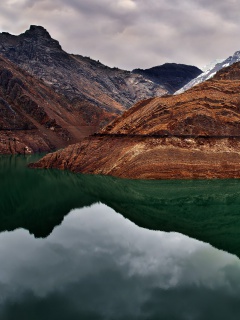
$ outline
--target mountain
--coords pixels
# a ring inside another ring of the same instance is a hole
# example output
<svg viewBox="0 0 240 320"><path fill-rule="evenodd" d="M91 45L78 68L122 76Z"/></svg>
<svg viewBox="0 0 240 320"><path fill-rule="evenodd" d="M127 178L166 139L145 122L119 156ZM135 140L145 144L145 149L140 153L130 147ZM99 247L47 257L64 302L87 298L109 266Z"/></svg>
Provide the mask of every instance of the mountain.
<svg viewBox="0 0 240 320"><path fill-rule="evenodd" d="M128 71L121 70L117 68L110 68L98 62L86 57L66 53L61 47L58 41L52 39L47 30L39 26L32 26L25 33L15 36L5 32L0 34L0 53L33 75L41 79L50 86L57 92L65 95L74 106L80 108L86 106L90 103L107 111L119 114L131 106L136 101L152 96L160 96L169 92L163 87L152 82L140 75L133 74Z"/></svg>
<svg viewBox="0 0 240 320"><path fill-rule="evenodd" d="M97 134L86 139L79 144L72 145L63 150L48 155L31 167L68 169L75 172L110 175L127 178L140 179L181 179L210 178L240 178L240 163L239 159L240 147L240 63L235 63L229 67L222 69L210 80L196 86L180 95L154 98L139 102L132 108L108 125Z"/></svg>
<svg viewBox="0 0 240 320"><path fill-rule="evenodd" d="M200 75L202 72L198 67L181 64L171 63L165 63L165 64L147 69L134 69L132 72L143 76L154 82L164 86L170 94L172 94L181 88L190 81Z"/></svg>
<svg viewBox="0 0 240 320"><path fill-rule="evenodd" d="M191 69L195 67L169 65L157 67L153 77L143 75L115 68L110 68L90 58L66 53L61 47L58 41L52 39L47 30L40 26L31 25L29 30L17 36L4 32L0 33L0 55L1 59L0 68L9 70L10 74L4 70L2 74L2 82L0 106L0 112L3 116L0 121L2 141L0 149L0 153L17 153L43 151L49 151L78 141L82 138L95 132L130 107L136 101L155 96L161 96L172 92L172 86L195 74L190 72L180 73L172 70ZM17 85L21 88L20 97L23 91L34 103L28 105L28 116L24 110L23 102L19 103L19 98L8 94L12 89L7 88L8 84L13 82L12 78L22 80ZM36 117L35 103L41 108L47 122L51 123L46 130L47 124L43 124L42 119ZM5 143L9 140L21 142L21 147L16 146L15 143ZM61 135L55 133L62 130L66 133ZM51 124L56 121L56 127ZM23 82L25 87L20 87ZM34 115L29 118L29 114ZM24 129L29 130L24 133Z"/></svg>
<svg viewBox="0 0 240 320"><path fill-rule="evenodd" d="M210 64L208 68L201 74L197 77L193 79L179 90L175 92L175 94L179 94L182 93L196 85L205 81L213 77L217 72L223 68L227 67L235 63L240 61L240 51L236 51L233 56L231 56L224 60L220 60L220 62L216 61L216 63Z"/></svg>
<svg viewBox="0 0 240 320"><path fill-rule="evenodd" d="M111 113L120 114L124 111L132 106L137 101L156 96L160 96L171 93L174 84L183 81L182 84L196 76L194 67L184 67L169 65L157 67L156 75L152 77L134 72L127 71L116 68L111 68L89 58L78 55L69 54L62 49L58 41L52 39L47 30L40 26L35 26L31 25L29 30L17 36L4 32L0 34L0 53L13 62L31 74L36 76L50 86L58 93L64 94L75 109L87 109L89 104L93 105ZM193 68L195 72L190 71L180 72L180 68L188 70ZM104 123L99 123L100 127Z"/></svg>
<svg viewBox="0 0 240 320"><path fill-rule="evenodd" d="M84 137L95 131L100 120L113 119L115 115L112 115L90 104L87 110L89 114L80 111L75 109L64 96L56 93L52 88L48 86L42 81L31 75L0 55L0 154L28 153L39 152L45 152L57 149L79 141ZM90 114L92 121L91 127L86 120Z"/></svg>

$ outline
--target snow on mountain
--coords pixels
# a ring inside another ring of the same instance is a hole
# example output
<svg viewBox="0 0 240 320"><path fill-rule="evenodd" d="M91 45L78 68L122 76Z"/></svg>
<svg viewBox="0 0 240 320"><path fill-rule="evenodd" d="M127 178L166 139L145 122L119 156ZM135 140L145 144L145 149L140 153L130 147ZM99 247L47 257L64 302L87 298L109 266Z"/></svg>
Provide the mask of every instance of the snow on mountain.
<svg viewBox="0 0 240 320"><path fill-rule="evenodd" d="M204 66L201 68L203 72L206 72L215 67L216 64L222 63L225 59L216 59L214 60L208 64Z"/></svg>
<svg viewBox="0 0 240 320"><path fill-rule="evenodd" d="M207 80L213 77L216 73L218 71L225 67L227 67L231 65L236 62L240 61L240 51L236 51L233 56L231 56L224 60L216 60L211 63L205 68L204 72L194 79L192 80L183 87L174 93L174 95L182 93L187 90L198 84Z"/></svg>

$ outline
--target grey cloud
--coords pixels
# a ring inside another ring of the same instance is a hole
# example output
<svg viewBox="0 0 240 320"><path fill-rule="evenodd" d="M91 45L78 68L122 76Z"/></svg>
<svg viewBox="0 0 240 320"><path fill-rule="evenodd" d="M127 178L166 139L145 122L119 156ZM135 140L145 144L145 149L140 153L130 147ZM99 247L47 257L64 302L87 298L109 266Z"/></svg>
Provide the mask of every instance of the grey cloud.
<svg viewBox="0 0 240 320"><path fill-rule="evenodd" d="M81 0L57 0L53 1L47 0L19 0L15 7L10 0L0 4L0 29L17 34L23 32L32 24L42 25L49 31L52 36L58 40L66 51L86 55L99 60L108 65L129 69L140 67L144 68L169 62L174 62L190 64L201 66L217 58L225 58L240 49L238 42L240 28L239 24L240 8L240 2L234 1L212 0L214 1L200 0L195 1L187 0L147 0L93 0L89 1Z"/></svg>

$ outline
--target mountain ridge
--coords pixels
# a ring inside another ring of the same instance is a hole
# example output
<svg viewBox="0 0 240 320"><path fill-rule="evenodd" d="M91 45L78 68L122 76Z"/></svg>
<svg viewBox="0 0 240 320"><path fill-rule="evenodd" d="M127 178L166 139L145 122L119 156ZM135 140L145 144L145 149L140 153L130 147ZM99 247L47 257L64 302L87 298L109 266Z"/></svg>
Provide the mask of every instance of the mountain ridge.
<svg viewBox="0 0 240 320"><path fill-rule="evenodd" d="M187 83L194 78L198 76L202 73L202 70L194 66L187 65L183 64L171 63L164 63L163 65L152 67L148 69L135 69L131 72L143 75L153 81L157 83L163 83L168 90L171 95L178 90Z"/></svg>
<svg viewBox="0 0 240 320"><path fill-rule="evenodd" d="M50 86L57 92L65 95L69 100L77 108L85 102L90 103L109 112L119 114L132 106L137 101L155 96L159 96L170 93L164 84L156 83L141 75L116 68L111 68L89 58L78 55L69 54L62 49L58 41L53 39L45 28L31 25L29 30L17 36L6 33L0 33L0 52L7 58L35 76L41 79Z"/></svg>

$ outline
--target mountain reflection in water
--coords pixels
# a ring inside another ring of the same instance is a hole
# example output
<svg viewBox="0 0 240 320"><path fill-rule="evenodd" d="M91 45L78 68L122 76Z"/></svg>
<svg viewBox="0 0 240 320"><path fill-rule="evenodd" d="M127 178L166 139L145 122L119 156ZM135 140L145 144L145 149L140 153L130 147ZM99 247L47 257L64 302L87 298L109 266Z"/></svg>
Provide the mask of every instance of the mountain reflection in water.
<svg viewBox="0 0 240 320"><path fill-rule="evenodd" d="M237 257L215 249L209 245L176 233L157 232L138 227L103 204L95 204L90 207L73 210L65 219L46 239L36 239L25 230L21 229L9 233L5 232L0 234L0 255L1 259L0 276L0 320L7 320L40 320L44 319L59 320L94 320L133 320L174 319L179 320L240 319L240 286L238 281L240 274L240 262Z"/></svg>
<svg viewBox="0 0 240 320"><path fill-rule="evenodd" d="M77 319L86 320L150 320L159 319L174 320L239 319L240 315L240 252L238 242L240 196L239 192L240 180L212 181L133 181L100 176L79 175L53 170L31 170L26 168L27 163L35 160L37 156L25 157L7 157L1 156L0 162L0 320L30 319L73 320ZM196 238L237 255L237 257L216 249L208 244L190 238L181 234ZM168 233L162 231L176 231Z"/></svg>
<svg viewBox="0 0 240 320"><path fill-rule="evenodd" d="M161 181L127 180L104 176L84 175L77 175L66 171L50 170L33 170L26 168L27 163L36 160L37 156L24 157L20 156L1 156L0 161L0 231L11 230L21 227L27 229L37 237L47 237L56 225L60 224L64 217L71 209L84 207L99 202L105 204L121 214L139 226L147 229L178 232L209 243L218 248L240 256L240 180Z"/></svg>

